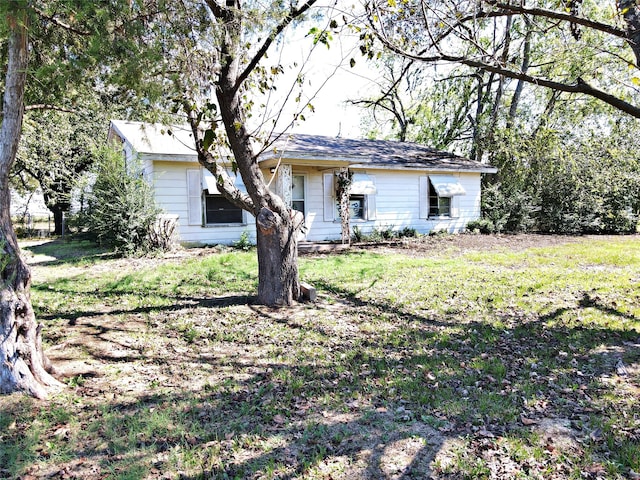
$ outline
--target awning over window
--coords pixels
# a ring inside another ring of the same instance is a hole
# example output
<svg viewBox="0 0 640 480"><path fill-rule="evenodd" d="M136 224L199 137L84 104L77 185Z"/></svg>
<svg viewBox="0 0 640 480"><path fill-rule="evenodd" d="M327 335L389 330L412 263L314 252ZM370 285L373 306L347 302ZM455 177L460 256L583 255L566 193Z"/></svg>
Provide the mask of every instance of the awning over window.
<svg viewBox="0 0 640 480"><path fill-rule="evenodd" d="M466 195L466 191L457 178L449 175L430 175L429 178L438 195L444 197L450 197L458 195Z"/></svg>
<svg viewBox="0 0 640 480"><path fill-rule="evenodd" d="M372 195L377 193L377 189L372 179L369 175L365 174L354 174L352 178L352 182L349 191L350 195Z"/></svg>
<svg viewBox="0 0 640 480"><path fill-rule="evenodd" d="M217 183L216 178L212 173L205 169L203 169L203 189L208 190L208 193L212 195L218 194L220 193L217 187ZM246 192L246 189L239 174L237 175L233 174L233 172L226 172L234 182L235 186L242 192Z"/></svg>

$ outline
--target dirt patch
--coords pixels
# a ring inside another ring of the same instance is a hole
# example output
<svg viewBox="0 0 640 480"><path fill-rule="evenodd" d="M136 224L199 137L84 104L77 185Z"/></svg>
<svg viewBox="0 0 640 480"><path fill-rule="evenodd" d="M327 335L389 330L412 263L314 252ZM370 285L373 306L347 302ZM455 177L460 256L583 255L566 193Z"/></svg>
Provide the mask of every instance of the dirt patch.
<svg viewBox="0 0 640 480"><path fill-rule="evenodd" d="M300 247L300 253L304 255L337 253L357 250L400 251L404 254L419 256L429 256L444 253L450 254L456 252L461 254L472 251L494 251L499 250L522 251L530 248L543 247L548 247L589 240L606 240L610 236L577 236L538 234L504 234L486 235L466 233L462 234L446 234L368 243L355 243L350 246L332 243L303 243Z"/></svg>
<svg viewBox="0 0 640 480"><path fill-rule="evenodd" d="M373 244L364 248L382 248L401 249L415 255L426 255L446 251L450 253L456 250L462 254L469 251L492 251L501 250L522 251L530 248L554 246L581 241L591 238L600 240L606 238L602 236L583 237L556 235L526 234L508 235L453 234L449 235L437 235L422 237L418 239L408 239L390 244L386 246ZM353 248L361 248L356 243Z"/></svg>

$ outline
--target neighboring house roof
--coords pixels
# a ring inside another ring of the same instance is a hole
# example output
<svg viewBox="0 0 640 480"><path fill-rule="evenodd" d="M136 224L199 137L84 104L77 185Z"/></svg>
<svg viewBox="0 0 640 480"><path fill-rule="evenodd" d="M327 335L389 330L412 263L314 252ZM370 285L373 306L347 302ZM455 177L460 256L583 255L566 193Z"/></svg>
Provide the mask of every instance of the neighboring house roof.
<svg viewBox="0 0 640 480"><path fill-rule="evenodd" d="M495 167L416 143L381 140L360 140L301 134L281 134L260 156L258 160L266 166L274 165L281 159L294 160L298 163L310 165L333 165L338 164L352 167L397 169L401 168L492 173L498 171ZM192 132L185 126L166 126L118 120L112 120L111 125L112 131L130 143L138 154L151 156L155 159L197 159Z"/></svg>

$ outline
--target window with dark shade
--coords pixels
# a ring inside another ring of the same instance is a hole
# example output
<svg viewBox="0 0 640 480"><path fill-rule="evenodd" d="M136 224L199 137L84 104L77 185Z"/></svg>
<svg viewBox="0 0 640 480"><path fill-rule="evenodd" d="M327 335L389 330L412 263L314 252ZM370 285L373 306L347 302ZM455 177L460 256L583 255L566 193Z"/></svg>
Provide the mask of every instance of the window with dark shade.
<svg viewBox="0 0 640 480"><path fill-rule="evenodd" d="M205 194L205 224L222 224L243 223L243 214L242 209L233 204L221 195L213 195Z"/></svg>

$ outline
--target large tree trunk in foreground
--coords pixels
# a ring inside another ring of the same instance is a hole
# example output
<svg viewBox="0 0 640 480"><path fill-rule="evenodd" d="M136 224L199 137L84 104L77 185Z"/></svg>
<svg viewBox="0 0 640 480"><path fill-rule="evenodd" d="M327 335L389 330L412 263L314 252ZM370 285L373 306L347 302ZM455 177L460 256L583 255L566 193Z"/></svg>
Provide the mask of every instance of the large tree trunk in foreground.
<svg viewBox="0 0 640 480"><path fill-rule="evenodd" d="M43 352L41 341L41 326L37 324L31 303L30 294L31 278L29 268L21 257L10 215L9 171L15 159L22 128L24 93L28 60L27 16L19 10L16 15L7 19L10 29L8 59L0 134L0 264L2 268L0 282L0 393L23 391L39 398L46 398L47 388L62 385L50 375L52 369Z"/></svg>
<svg viewBox="0 0 640 480"><path fill-rule="evenodd" d="M299 298L300 290L298 278L297 253L297 229L291 220L287 221L267 208L263 208L256 218L257 238L257 250L259 271L258 302L265 305L278 306L290 305Z"/></svg>
<svg viewBox="0 0 640 480"><path fill-rule="evenodd" d="M240 174L247 190L248 198L243 200L222 185L222 190L229 199L250 212L256 217L257 240L257 252L259 268L258 303L269 306L284 306L291 305L298 300L300 288L299 284L297 260L297 233L302 223L301 218L277 195L270 190L265 181L253 149L252 138L246 126L246 116L242 101L242 89L239 75L243 48L240 42L239 23L235 25L228 25L222 48L226 62L222 66L216 86L216 95L228 140ZM198 141L199 158L207 169L206 152L202 151L202 143Z"/></svg>

